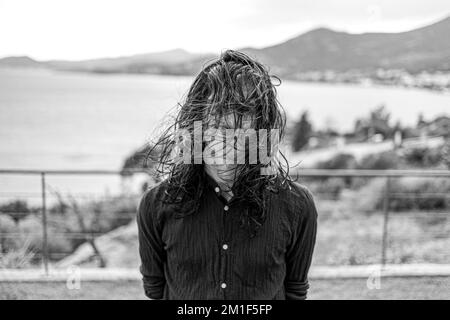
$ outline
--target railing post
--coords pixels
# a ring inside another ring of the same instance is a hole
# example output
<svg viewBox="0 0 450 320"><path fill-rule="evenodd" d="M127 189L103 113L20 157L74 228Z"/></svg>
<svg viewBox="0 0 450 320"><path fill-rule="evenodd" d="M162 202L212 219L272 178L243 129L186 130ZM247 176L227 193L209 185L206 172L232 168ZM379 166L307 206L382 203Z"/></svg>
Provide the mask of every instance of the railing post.
<svg viewBox="0 0 450 320"><path fill-rule="evenodd" d="M42 202L42 224L43 238L42 247L43 261L46 275L48 275L48 239L47 220L46 199L46 189L45 172L41 172L41 180Z"/></svg>
<svg viewBox="0 0 450 320"><path fill-rule="evenodd" d="M382 238L381 259L381 263L382 267L384 267L386 263L387 250L388 232L389 211L390 197L390 179L391 179L388 175L386 178L386 184L384 193L383 212L384 210L383 221Z"/></svg>

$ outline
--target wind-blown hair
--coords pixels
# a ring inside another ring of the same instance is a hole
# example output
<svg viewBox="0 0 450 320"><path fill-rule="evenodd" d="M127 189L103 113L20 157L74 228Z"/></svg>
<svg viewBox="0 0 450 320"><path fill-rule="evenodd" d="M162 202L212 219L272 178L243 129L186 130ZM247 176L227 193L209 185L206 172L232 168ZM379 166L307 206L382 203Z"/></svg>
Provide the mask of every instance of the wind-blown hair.
<svg viewBox="0 0 450 320"><path fill-rule="evenodd" d="M179 218L196 212L206 184L204 164L187 164L174 160L174 151L178 138L176 134L180 129L193 134L194 122L201 121L203 129L211 126L211 121L217 128L224 116L234 115L234 128L240 128L244 119L250 118L254 129L278 130L279 139L283 139L285 127L285 113L277 98L276 86L281 82L279 78L270 75L265 67L245 54L238 51L227 50L217 59L206 65L195 78L183 102L178 104L176 116L153 145L150 154L157 149L157 173L165 178L167 186L164 198L165 203L172 205ZM255 164L246 163L237 165L234 169L234 183L231 189L234 195L234 199L243 209L240 219L242 227L247 228L251 237L255 236L257 231L265 222L268 203L268 192L276 192L290 181L288 166L284 156L280 151L270 162L273 174L261 176L261 169L269 165L259 162ZM275 85L271 80L275 80L279 83Z"/></svg>

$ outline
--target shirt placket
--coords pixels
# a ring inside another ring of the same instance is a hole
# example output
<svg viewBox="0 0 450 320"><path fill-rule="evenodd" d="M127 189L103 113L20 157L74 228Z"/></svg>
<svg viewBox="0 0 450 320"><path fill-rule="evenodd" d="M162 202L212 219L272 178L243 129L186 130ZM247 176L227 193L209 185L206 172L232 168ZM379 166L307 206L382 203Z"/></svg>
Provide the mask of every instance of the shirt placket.
<svg viewBox="0 0 450 320"><path fill-rule="evenodd" d="M230 294L228 294L232 288L230 286L230 270L228 270L229 262L229 255L231 248L232 220L230 213L230 209L231 204L222 202L221 214L222 218L221 238L219 250L220 250L220 285L221 294L224 299ZM220 189L216 186L215 191L217 195L220 195Z"/></svg>

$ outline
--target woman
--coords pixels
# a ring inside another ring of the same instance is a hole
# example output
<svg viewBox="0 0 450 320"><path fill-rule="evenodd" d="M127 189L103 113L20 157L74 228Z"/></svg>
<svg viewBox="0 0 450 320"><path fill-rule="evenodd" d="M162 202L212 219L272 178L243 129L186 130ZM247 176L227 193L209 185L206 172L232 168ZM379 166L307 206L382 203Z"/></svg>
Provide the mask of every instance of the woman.
<svg viewBox="0 0 450 320"><path fill-rule="evenodd" d="M171 126L166 130L155 144L155 150L159 150L158 167L165 180L145 192L138 209L139 247L145 295L153 299L305 299L309 285L307 276L315 244L317 213L312 196L306 188L292 181L280 160L281 154L276 150L276 141L258 133L270 130L276 133L276 138L282 138L285 125L285 116L277 100L275 87L265 67L241 52L229 50L205 67L195 79ZM260 151L264 147L270 146L268 161L260 152L255 162L250 153L256 150ZM247 134L250 130L259 134L254 139ZM230 130L238 133L228 139Z"/></svg>

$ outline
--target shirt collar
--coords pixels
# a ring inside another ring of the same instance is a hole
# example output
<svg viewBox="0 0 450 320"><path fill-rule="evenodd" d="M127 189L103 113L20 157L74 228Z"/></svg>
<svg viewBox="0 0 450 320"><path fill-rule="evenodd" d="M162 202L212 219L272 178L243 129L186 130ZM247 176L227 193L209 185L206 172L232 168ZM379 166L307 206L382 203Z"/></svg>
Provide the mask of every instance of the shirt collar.
<svg viewBox="0 0 450 320"><path fill-rule="evenodd" d="M235 198L233 196L229 201L225 200L227 199L223 196L222 189L218 183L208 174L204 171L204 175L206 183L206 187L211 190L214 194L224 202L233 202L231 201Z"/></svg>

